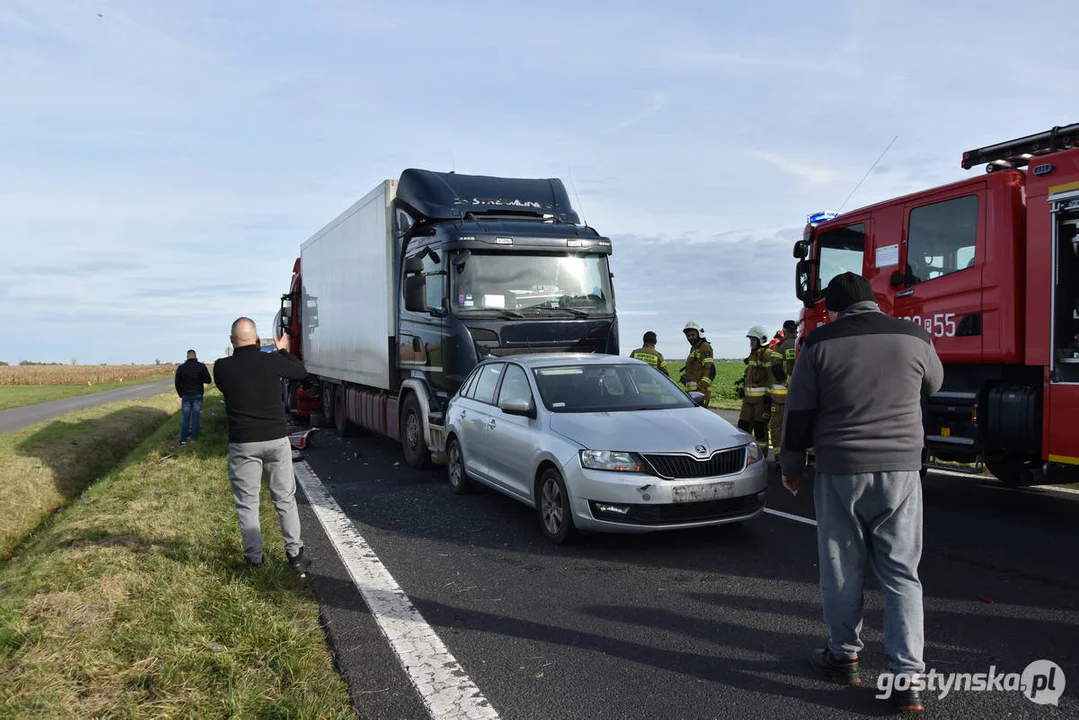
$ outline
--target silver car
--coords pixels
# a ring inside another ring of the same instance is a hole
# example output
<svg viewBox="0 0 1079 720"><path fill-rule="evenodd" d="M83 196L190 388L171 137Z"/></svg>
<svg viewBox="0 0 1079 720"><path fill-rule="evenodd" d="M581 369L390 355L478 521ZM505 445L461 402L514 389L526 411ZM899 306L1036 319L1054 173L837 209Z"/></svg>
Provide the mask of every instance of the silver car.
<svg viewBox="0 0 1079 720"><path fill-rule="evenodd" d="M533 354L489 359L477 365L450 402L446 413L447 474L452 490L463 494L477 481L537 509L543 534L558 545L573 540L580 531L643 532L696 527L748 520L762 511L766 502L767 464L755 439L699 404L702 395L690 396L669 378L640 360L608 355L582 354Z"/></svg>

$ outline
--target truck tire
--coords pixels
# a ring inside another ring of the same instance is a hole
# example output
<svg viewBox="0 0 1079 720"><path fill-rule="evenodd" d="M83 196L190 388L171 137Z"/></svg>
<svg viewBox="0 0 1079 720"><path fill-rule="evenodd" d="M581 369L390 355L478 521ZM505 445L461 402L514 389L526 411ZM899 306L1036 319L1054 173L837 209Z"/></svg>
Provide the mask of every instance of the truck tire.
<svg viewBox="0 0 1079 720"><path fill-rule="evenodd" d="M344 395L345 391L342 386L337 386L333 391L332 414L337 435L342 438L356 435L356 425L349 420L346 415L346 405Z"/></svg>
<svg viewBox="0 0 1079 720"><path fill-rule="evenodd" d="M422 411L419 403L414 394L410 393L403 404L400 423L400 437L403 450L407 463L413 467L421 469L427 467L430 463L431 457L425 441L423 429L424 425Z"/></svg>
<svg viewBox="0 0 1079 720"><path fill-rule="evenodd" d="M985 459L985 465L992 475L1009 487L1020 487L1026 484L1024 480L1025 464L1022 458L1015 455L1005 455Z"/></svg>

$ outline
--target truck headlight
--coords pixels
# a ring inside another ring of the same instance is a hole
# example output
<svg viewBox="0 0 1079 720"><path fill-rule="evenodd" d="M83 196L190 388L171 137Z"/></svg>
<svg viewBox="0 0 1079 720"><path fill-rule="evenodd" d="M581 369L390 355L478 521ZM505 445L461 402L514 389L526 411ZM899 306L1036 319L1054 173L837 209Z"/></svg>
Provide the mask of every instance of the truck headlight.
<svg viewBox="0 0 1079 720"><path fill-rule="evenodd" d="M759 461L763 459L763 454L758 443L754 441L749 443L746 445L747 455L747 466Z"/></svg>
<svg viewBox="0 0 1079 720"><path fill-rule="evenodd" d="M644 462L638 455L629 452L597 450L581 450L579 454L582 467L589 469L622 472L630 472L637 473L644 472Z"/></svg>

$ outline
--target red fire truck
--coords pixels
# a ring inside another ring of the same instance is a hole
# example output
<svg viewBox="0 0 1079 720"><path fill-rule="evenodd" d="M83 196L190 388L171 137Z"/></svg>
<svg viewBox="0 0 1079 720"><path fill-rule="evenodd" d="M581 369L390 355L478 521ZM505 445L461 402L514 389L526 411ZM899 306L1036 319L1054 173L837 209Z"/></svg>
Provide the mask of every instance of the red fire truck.
<svg viewBox="0 0 1079 720"><path fill-rule="evenodd" d="M1009 486L1079 481L1079 123L965 152L961 164L965 170L985 164L987 173L845 213L822 213L809 217L802 240L795 243L796 295L802 303L800 339L828 320L822 292L834 275L851 270L869 278L882 311L925 326L946 369L942 390L923 401L927 468L941 461L983 467Z"/></svg>

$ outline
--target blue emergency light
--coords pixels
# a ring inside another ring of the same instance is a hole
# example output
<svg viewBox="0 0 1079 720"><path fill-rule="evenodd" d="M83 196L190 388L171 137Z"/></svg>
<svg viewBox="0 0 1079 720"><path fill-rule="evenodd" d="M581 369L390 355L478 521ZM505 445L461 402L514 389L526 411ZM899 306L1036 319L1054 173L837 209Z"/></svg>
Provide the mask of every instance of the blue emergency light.
<svg viewBox="0 0 1079 720"><path fill-rule="evenodd" d="M833 212L823 211L809 216L807 219L808 224L814 225L822 223L832 219L838 216L838 212Z"/></svg>

